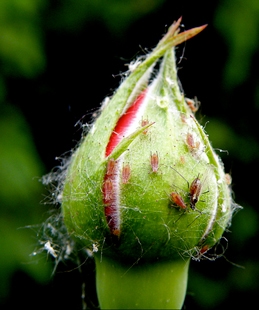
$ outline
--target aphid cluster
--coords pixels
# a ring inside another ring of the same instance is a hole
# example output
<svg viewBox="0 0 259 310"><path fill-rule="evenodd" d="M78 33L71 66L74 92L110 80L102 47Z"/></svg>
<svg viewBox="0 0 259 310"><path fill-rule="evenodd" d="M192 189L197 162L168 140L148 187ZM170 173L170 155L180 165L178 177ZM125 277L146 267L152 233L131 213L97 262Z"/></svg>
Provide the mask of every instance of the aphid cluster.
<svg viewBox="0 0 259 310"><path fill-rule="evenodd" d="M112 234L112 235L119 236L120 232L120 228L119 226L117 213L116 190L116 172L117 162L113 159L109 159L107 164L106 173L104 178L103 187L102 189L103 193L104 210L107 223Z"/></svg>
<svg viewBox="0 0 259 310"><path fill-rule="evenodd" d="M201 211L196 208L196 205L199 200L200 194L201 196L202 183L200 179L199 175L192 181L191 186L189 183L175 168L171 167L173 169L187 182L188 187L189 191L188 190L189 205L192 210L197 211L200 213L202 213ZM180 194L175 192L171 192L170 196L172 200L175 205L183 210L187 210L187 206Z"/></svg>
<svg viewBox="0 0 259 310"><path fill-rule="evenodd" d="M119 188L118 181L118 174L119 162L112 158L107 161L106 172L104 178L102 190L103 194L104 211L107 223L111 233L113 235L118 237L120 234L120 222L118 195ZM131 174L130 164L123 164L121 172L121 180L123 184L127 184L130 178Z"/></svg>

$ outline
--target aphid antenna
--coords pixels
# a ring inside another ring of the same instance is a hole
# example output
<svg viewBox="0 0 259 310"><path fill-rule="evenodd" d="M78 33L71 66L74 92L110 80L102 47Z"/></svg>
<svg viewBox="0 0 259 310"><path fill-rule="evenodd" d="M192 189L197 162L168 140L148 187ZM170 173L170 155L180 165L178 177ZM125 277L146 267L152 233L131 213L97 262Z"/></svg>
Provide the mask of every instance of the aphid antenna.
<svg viewBox="0 0 259 310"><path fill-rule="evenodd" d="M190 186L190 184L186 178L179 172L173 167L171 166L169 167L172 169L180 176L186 181L188 185L188 190Z"/></svg>
<svg viewBox="0 0 259 310"><path fill-rule="evenodd" d="M171 200L170 195L164 190L165 193L168 197L171 202Z"/></svg>
<svg viewBox="0 0 259 310"><path fill-rule="evenodd" d="M190 227L202 214L205 214L203 213L199 210L195 208L194 211L198 211L200 214L195 217L194 220L186 227Z"/></svg>
<svg viewBox="0 0 259 310"><path fill-rule="evenodd" d="M235 263L226 258L226 256L225 255L221 255L227 262L236 267L243 269L245 269L245 267L241 265Z"/></svg>
<svg viewBox="0 0 259 310"><path fill-rule="evenodd" d="M174 187L178 189L179 191L184 192L185 192L183 189L178 186L174 184L171 186Z"/></svg>
<svg viewBox="0 0 259 310"><path fill-rule="evenodd" d="M188 212L187 210L184 210L184 212L182 212L178 219L173 223L175 224L179 221L182 216Z"/></svg>

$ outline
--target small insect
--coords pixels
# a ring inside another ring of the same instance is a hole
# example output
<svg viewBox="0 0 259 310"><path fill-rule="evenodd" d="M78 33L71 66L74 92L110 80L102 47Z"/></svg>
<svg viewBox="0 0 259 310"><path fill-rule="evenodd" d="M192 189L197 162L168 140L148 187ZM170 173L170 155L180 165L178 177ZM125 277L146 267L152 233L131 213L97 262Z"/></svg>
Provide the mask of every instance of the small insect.
<svg viewBox="0 0 259 310"><path fill-rule="evenodd" d="M113 197L113 185L112 180L108 178L104 182L103 189L104 197L104 201L109 202Z"/></svg>
<svg viewBox="0 0 259 310"><path fill-rule="evenodd" d="M186 142L190 150L193 151L198 150L200 146L200 142L199 141L195 141L195 140L192 134L191 133L187 133Z"/></svg>
<svg viewBox="0 0 259 310"><path fill-rule="evenodd" d="M151 168L153 173L157 173L158 172L159 160L158 154L157 152L152 154L151 155L150 160Z"/></svg>
<svg viewBox="0 0 259 310"><path fill-rule="evenodd" d="M209 245L205 245L207 244L204 245L200 245L196 247L195 246L196 254L193 258L194 260L199 261L202 259L215 260L213 259L212 259L207 256L204 255L210 250L210 249Z"/></svg>
<svg viewBox="0 0 259 310"><path fill-rule="evenodd" d="M111 176L114 175L115 171L116 163L116 161L112 158L108 160L106 174L107 176Z"/></svg>
<svg viewBox="0 0 259 310"><path fill-rule="evenodd" d="M122 172L122 183L124 184L128 183L131 173L131 170L129 164L125 164L127 165L123 165Z"/></svg>
<svg viewBox="0 0 259 310"><path fill-rule="evenodd" d="M112 234L117 237L121 236L120 235L120 229L118 229L114 228L113 230L112 228Z"/></svg>
<svg viewBox="0 0 259 310"><path fill-rule="evenodd" d="M182 209L185 210L187 209L187 207L184 201L183 200L183 199L178 193L174 192L173 191L170 195L171 198L175 205L176 205Z"/></svg>
<svg viewBox="0 0 259 310"><path fill-rule="evenodd" d="M188 98L185 98L185 101L189 107L191 111L195 113L199 109L200 103L197 98L198 97L196 97L195 96L193 100Z"/></svg>
<svg viewBox="0 0 259 310"><path fill-rule="evenodd" d="M226 173L225 176L225 178L227 185L231 185L232 181L232 178L230 174L228 173Z"/></svg>
<svg viewBox="0 0 259 310"><path fill-rule="evenodd" d="M181 155L180 158L180 162L181 164L185 164L185 157Z"/></svg>
<svg viewBox="0 0 259 310"><path fill-rule="evenodd" d="M141 122L141 127L144 127L149 124L149 123L148 119L142 119ZM144 130L143 133L143 134L147 134L148 130L148 128Z"/></svg>
<svg viewBox="0 0 259 310"><path fill-rule="evenodd" d="M196 210L195 209L200 212L200 211L195 208L195 206L199 199L199 197L201 193L202 184L198 174L198 176L192 182L189 188L190 206L192 210Z"/></svg>
<svg viewBox="0 0 259 310"><path fill-rule="evenodd" d="M206 253L209 249L209 245L204 245L200 250L199 254L200 253L202 255Z"/></svg>
<svg viewBox="0 0 259 310"><path fill-rule="evenodd" d="M199 212L199 213L203 213L197 209L196 206L196 205L199 200L200 194L201 196L202 183L200 179L199 174L198 175L192 182L190 186L189 181L185 179L175 168L171 167L174 170L187 182L188 188L189 190L188 195L190 202L190 207L191 209Z"/></svg>

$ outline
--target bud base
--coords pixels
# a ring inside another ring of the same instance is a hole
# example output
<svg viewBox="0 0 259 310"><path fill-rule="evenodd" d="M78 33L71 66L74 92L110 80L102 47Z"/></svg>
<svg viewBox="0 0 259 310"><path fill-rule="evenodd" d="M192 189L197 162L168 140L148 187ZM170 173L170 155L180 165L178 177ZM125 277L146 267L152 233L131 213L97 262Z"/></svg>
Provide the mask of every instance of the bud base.
<svg viewBox="0 0 259 310"><path fill-rule="evenodd" d="M189 260L182 260L158 262L150 264L123 265L116 261L104 256L100 257L96 256L95 260L96 264L97 290L98 297L101 309L180 309L183 304L186 292L188 274Z"/></svg>

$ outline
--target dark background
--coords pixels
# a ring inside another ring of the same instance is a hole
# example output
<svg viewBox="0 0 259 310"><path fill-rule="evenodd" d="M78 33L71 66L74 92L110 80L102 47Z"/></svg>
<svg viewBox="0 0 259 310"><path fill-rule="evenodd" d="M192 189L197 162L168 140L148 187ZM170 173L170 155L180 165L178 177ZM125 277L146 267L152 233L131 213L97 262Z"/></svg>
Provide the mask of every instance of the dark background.
<svg viewBox="0 0 259 310"><path fill-rule="evenodd" d="M183 30L206 24L207 28L199 35L177 48L179 75L186 96L190 98L197 96L201 104L197 117L206 129L215 148L229 151L220 153L227 171L232 175L233 181L232 185L234 198L244 209L235 215L231 229L225 236L228 240L228 248L224 256L214 261L191 262L188 290L184 309L248 308L257 303L259 270L257 248L259 234L258 230L257 185L259 153L258 135L259 83L258 65L259 53L259 1L224 0L218 1L120 0L73 0L54 1L32 0L22 1L1 0L0 8L0 201L0 309L22 308L31 309L81 309L82 281L86 285L88 298L96 304L91 260L84 265L82 274L75 264L68 262L59 264L53 276L54 261L37 247L39 227L49 214L52 207L47 204L50 196L39 180L54 167L60 164L56 157L62 156L76 145L81 136L80 123L89 122L93 113L107 95L111 95L121 81L121 73L127 70L125 64L153 48L172 22L182 16ZM35 251L39 254L33 257L29 255ZM87 299L89 308L92 303Z"/></svg>

